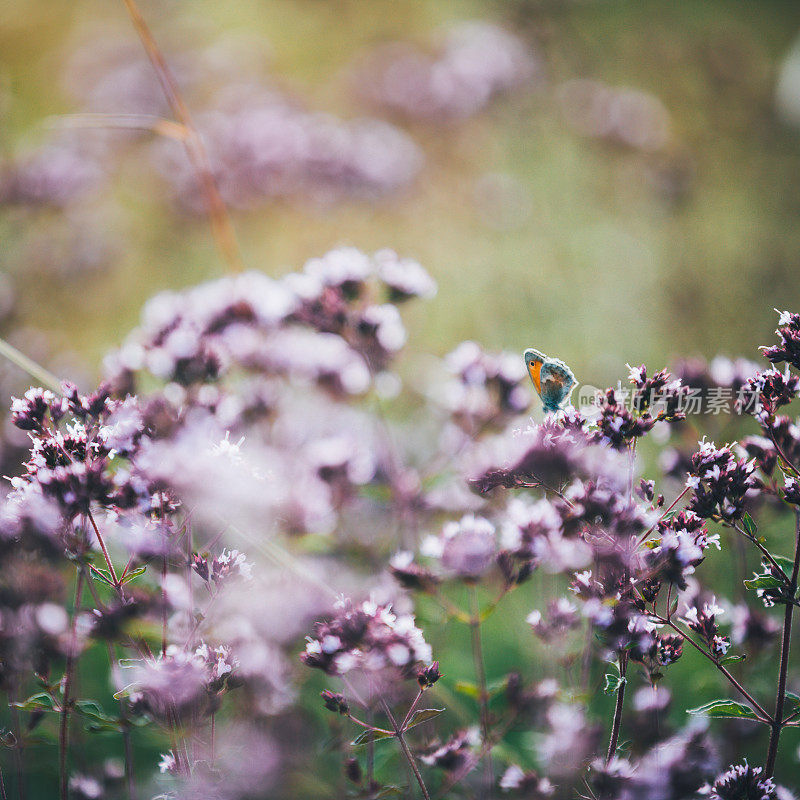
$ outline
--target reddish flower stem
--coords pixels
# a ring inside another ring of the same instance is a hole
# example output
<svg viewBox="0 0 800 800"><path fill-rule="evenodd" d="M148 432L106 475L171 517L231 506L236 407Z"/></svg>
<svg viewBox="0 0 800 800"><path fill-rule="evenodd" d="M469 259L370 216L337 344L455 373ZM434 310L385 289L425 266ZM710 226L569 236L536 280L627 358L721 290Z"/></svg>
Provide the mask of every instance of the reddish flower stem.
<svg viewBox="0 0 800 800"><path fill-rule="evenodd" d="M162 558L161 582L162 621L161 652L162 658L166 656L167 642L167 598L165 589L167 572L167 559L165 554Z"/></svg>
<svg viewBox="0 0 800 800"><path fill-rule="evenodd" d="M626 674L628 663L628 652L625 650L619 652L620 675L622 680L617 691L617 696L608 749L606 759L607 764L614 758L617 748L625 693L626 681Z"/></svg>
<svg viewBox="0 0 800 800"><path fill-rule="evenodd" d="M734 688L748 700L763 717L760 721L771 723L772 717L735 678L724 666L707 651L668 618L663 617L654 612L650 615L656 620L668 626L678 634L684 641L688 643L715 665L718 670L724 675Z"/></svg>
<svg viewBox="0 0 800 800"><path fill-rule="evenodd" d="M785 702L786 685L791 638L792 620L794 607L794 603L787 603L785 608L776 703L764 772L765 776L769 777L773 776L780 736L784 723L783 714ZM789 589L793 598L797 588L798 574L800 570L800 511L796 511L795 549L793 566Z"/></svg>
<svg viewBox="0 0 800 800"><path fill-rule="evenodd" d="M378 727L374 726L363 721L357 718L351 714L347 714L347 718L353 722L364 728L368 730L386 734L390 736L395 736L394 732Z"/></svg>
<svg viewBox="0 0 800 800"><path fill-rule="evenodd" d="M401 730L405 730L411 716L423 694L423 690L421 688L413 701L410 706L408 711L405 716L400 726Z"/></svg>
<svg viewBox="0 0 800 800"><path fill-rule="evenodd" d="M787 466L796 474L800 474L800 470L794 464L786 455L779 444L778 444L771 426L766 426L766 429L772 442L775 446L776 450Z"/></svg>
<svg viewBox="0 0 800 800"><path fill-rule="evenodd" d="M174 116L186 128L187 134L183 139L187 153L197 173L217 246L231 271L240 273L243 269L240 251L229 215L218 189L203 141L197 131L188 108L181 94L177 84L135 0L123 0L126 8L159 81Z"/></svg>
<svg viewBox="0 0 800 800"><path fill-rule="evenodd" d="M87 512L87 517L90 522L101 549L115 587L119 588L120 584L108 551L102 536L91 512Z"/></svg>
<svg viewBox="0 0 800 800"><path fill-rule="evenodd" d="M385 700L381 697L381 703L386 714L395 732L395 736L408 763L418 783L425 800L431 800L430 795L414 758L405 740L402 728L398 724L388 705Z"/></svg>
<svg viewBox="0 0 800 800"><path fill-rule="evenodd" d="M640 538L637 543L637 547L645 541L657 526L658 522L662 521L666 516L678 503L686 494L689 490L691 488L687 486L682 491L662 514L657 522L648 529Z"/></svg>
<svg viewBox="0 0 800 800"><path fill-rule="evenodd" d="M781 577L788 585L790 580L784 571L762 543L742 529L735 525L731 526L746 539L756 546L773 568L777 570Z"/></svg>

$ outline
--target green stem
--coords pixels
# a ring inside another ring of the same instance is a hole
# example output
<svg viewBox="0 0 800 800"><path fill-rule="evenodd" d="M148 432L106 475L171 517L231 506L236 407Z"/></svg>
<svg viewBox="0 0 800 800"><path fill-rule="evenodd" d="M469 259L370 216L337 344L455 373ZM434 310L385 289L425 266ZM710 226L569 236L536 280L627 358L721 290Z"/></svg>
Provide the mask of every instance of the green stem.
<svg viewBox="0 0 800 800"><path fill-rule="evenodd" d="M18 350L5 340L0 337L0 356L3 356L25 372L37 382L53 391L57 394L61 394L61 382L59 378L31 359Z"/></svg>
<svg viewBox="0 0 800 800"><path fill-rule="evenodd" d="M122 696L118 700L120 712L120 718L122 722L122 732L125 768L125 775L127 783L127 791L129 800L134 800L135 796L135 784L133 762L133 755L131 737L126 701ZM110 669L115 680L117 680L117 661L114 646L110 641L106 643Z"/></svg>
<svg viewBox="0 0 800 800"><path fill-rule="evenodd" d="M14 764L17 786L17 794L18 800L25 800L26 796L24 776L23 751L23 746L19 714L18 708L13 704L16 699L17 674L13 674L9 695L10 711L12 723L12 731L15 739L13 751Z"/></svg>
<svg viewBox="0 0 800 800"><path fill-rule="evenodd" d="M480 629L481 619L476 587L472 584L468 588L470 611L470 627L473 659L480 692L480 720L483 742L489 742L489 717L487 684ZM493 768L491 750L486 753L485 769L486 783L485 791L490 791L493 784Z"/></svg>
<svg viewBox="0 0 800 800"><path fill-rule="evenodd" d="M70 649L67 654L65 668L63 687L63 697L61 704L59 735L59 788L61 800L68 800L67 754L69 743L69 716L71 699L70 695L76 658L77 640L77 620L81 603L83 587L83 572L79 569L76 573L76 584L70 640Z"/></svg>

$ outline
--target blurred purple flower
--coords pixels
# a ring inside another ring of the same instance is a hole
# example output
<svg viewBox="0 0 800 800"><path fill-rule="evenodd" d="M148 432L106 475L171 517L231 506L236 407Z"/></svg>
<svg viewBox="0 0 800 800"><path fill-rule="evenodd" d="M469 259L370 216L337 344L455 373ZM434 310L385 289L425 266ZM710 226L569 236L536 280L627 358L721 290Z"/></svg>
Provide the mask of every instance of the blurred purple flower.
<svg viewBox="0 0 800 800"><path fill-rule="evenodd" d="M359 92L373 105L409 118L439 121L447 121L467 118L482 110L494 97L529 84L537 75L541 68L534 53L516 36L490 23L480 21L460 22L445 32L444 43L433 57L410 46L398 43L386 46L368 55L357 72Z"/></svg>

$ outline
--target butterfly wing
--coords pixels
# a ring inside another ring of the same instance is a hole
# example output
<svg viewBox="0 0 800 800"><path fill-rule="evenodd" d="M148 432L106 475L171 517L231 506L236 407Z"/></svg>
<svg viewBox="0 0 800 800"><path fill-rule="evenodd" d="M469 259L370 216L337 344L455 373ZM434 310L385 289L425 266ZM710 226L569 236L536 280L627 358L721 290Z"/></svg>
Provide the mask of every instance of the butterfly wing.
<svg viewBox="0 0 800 800"><path fill-rule="evenodd" d="M541 377L541 369L547 358L546 356L537 350L530 348L525 351L524 355L527 368L535 388L540 397L542 396Z"/></svg>
<svg viewBox="0 0 800 800"><path fill-rule="evenodd" d="M560 409L569 397L576 384L576 380L570 368L563 362L557 359L548 359L543 364L540 371L540 380L541 388L539 392L543 402L545 411L556 411Z"/></svg>

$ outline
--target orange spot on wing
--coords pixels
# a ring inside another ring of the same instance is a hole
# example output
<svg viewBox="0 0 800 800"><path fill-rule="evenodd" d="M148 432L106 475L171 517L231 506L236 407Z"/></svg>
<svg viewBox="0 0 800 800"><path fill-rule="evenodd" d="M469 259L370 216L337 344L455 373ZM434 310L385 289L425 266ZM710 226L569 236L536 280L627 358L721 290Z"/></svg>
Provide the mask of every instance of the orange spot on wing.
<svg viewBox="0 0 800 800"><path fill-rule="evenodd" d="M537 392L541 395L541 384L540 377L542 362L540 361L534 361L528 365L528 370Z"/></svg>

